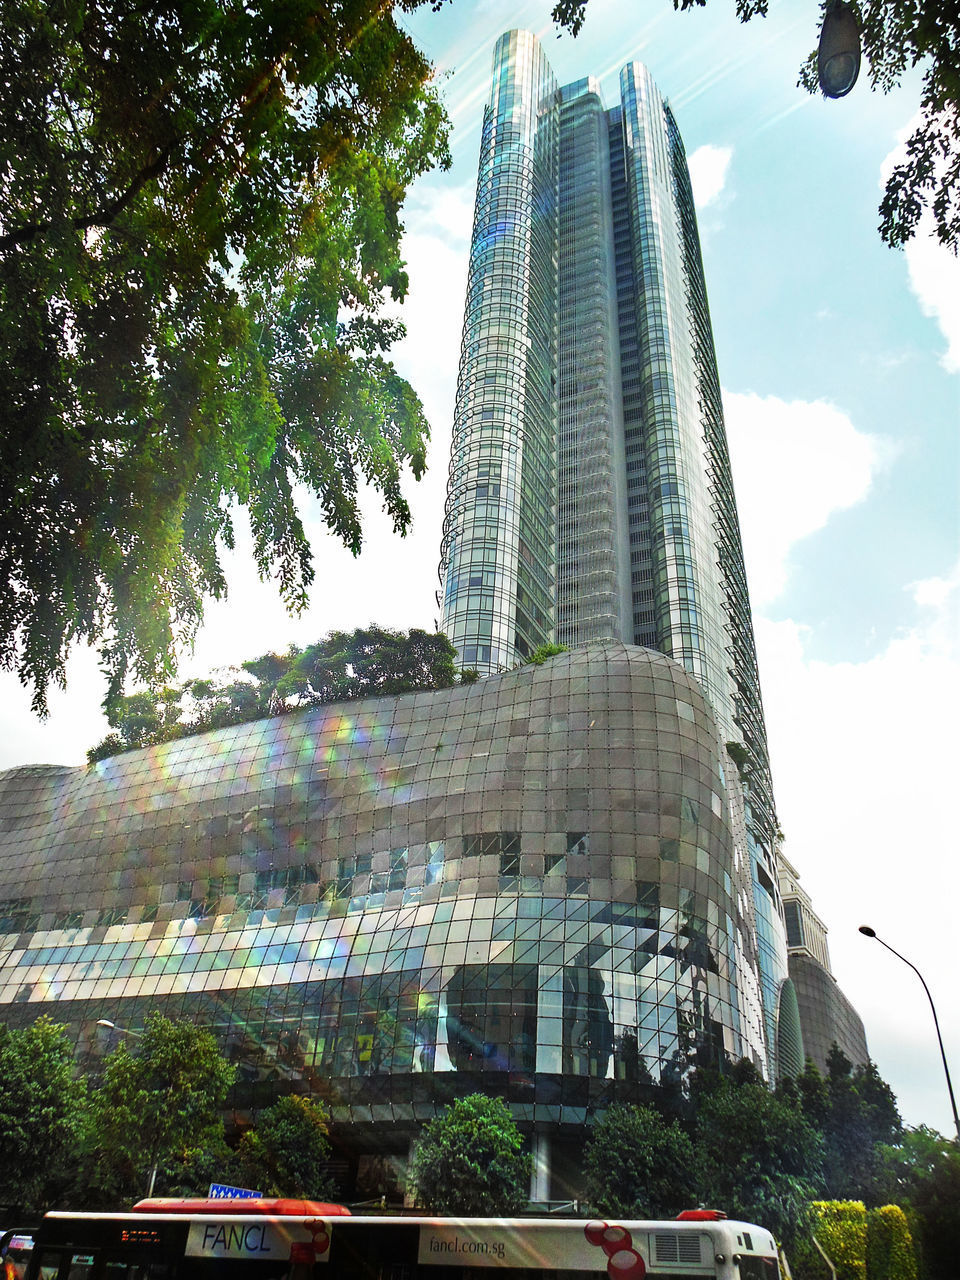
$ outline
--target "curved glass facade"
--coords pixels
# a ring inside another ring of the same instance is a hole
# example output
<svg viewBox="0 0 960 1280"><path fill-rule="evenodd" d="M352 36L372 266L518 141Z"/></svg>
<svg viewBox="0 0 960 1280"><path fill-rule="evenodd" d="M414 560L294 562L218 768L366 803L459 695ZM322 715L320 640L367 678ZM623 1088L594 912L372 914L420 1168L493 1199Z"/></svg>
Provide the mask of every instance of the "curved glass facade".
<svg viewBox="0 0 960 1280"><path fill-rule="evenodd" d="M791 950L789 957L790 979L794 988L803 1035L804 1057L811 1057L823 1074L828 1074L830 1050L835 1043L854 1065L866 1064L870 1059L863 1023L855 1009L841 990L828 968L809 953Z"/></svg>
<svg viewBox="0 0 960 1280"><path fill-rule="evenodd" d="M337 705L217 731L116 757L89 769L18 769L0 775L0 1001L7 1023L30 1021L43 1011L69 1023L88 1066L112 1045L98 1018L135 1029L152 1007L210 1025L240 1070L232 1105L244 1111L295 1087L328 1097L341 1135L408 1134L452 1097L477 1086L507 1098L526 1128L553 1133L581 1125L611 1099L640 1099L652 1081L680 1084L693 1065L743 1053L734 965L738 907L732 886L733 852L717 727L697 683L669 658L617 644L587 649L456 689Z"/></svg>

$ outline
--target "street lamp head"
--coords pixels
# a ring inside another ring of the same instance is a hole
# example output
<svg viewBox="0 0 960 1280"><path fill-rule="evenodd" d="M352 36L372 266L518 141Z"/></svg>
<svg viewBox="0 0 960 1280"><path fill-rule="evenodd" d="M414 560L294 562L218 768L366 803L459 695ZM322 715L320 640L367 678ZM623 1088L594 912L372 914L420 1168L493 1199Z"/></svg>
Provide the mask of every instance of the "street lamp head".
<svg viewBox="0 0 960 1280"><path fill-rule="evenodd" d="M102 1018L97 1020L96 1024L97 1026L109 1029L116 1029L116 1024L106 1018Z"/></svg>
<svg viewBox="0 0 960 1280"><path fill-rule="evenodd" d="M859 926L859 931L866 936L873 938L877 937L875 930L869 926L865 925Z"/></svg>
<svg viewBox="0 0 960 1280"><path fill-rule="evenodd" d="M859 23L851 6L842 0L829 0L822 23L817 61L819 85L825 96L836 99L848 94L856 82L859 74L861 59L861 47Z"/></svg>

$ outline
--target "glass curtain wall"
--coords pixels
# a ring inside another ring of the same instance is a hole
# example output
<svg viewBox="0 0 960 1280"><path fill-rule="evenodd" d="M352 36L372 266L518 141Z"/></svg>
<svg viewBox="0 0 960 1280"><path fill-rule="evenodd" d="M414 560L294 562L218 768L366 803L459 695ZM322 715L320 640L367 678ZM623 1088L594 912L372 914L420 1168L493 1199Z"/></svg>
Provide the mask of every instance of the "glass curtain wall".
<svg viewBox="0 0 960 1280"><path fill-rule="evenodd" d="M619 391L615 262L610 234L611 206L606 116L596 81L582 80L561 90L559 189L559 388L560 401L558 525L557 643L569 646L604 640L633 641L629 612L629 556L624 486L623 429Z"/></svg>
<svg viewBox="0 0 960 1280"><path fill-rule="evenodd" d="M488 675L512 667L519 658L553 638L555 619L555 503L557 428L556 183L558 106L555 79L534 35L514 30L502 36L495 49L491 97L484 116L459 381L442 548L443 626L465 664Z"/></svg>
<svg viewBox="0 0 960 1280"><path fill-rule="evenodd" d="M761 982L768 1069L776 1076L777 1012L787 967L782 910L776 895L776 826L753 634L694 207L682 141L674 119L645 67L635 62L621 71L625 177L629 198L636 290L635 312L649 547L636 549L632 570L650 572L657 647L680 661L700 682L715 709L725 736L742 750L740 767L728 762L733 788L742 791L742 808L738 864L754 927L744 936L743 981L749 987Z"/></svg>
<svg viewBox="0 0 960 1280"><path fill-rule="evenodd" d="M512 666L538 645L625 641L667 653L696 678L714 708L730 751L724 761L735 840L737 959L745 1039L758 1060L776 1075L777 1014L787 970L782 910L776 886L777 834L753 636L694 206L683 146L674 118L645 67L635 62L621 71L619 107L605 111L596 80L587 78L558 89L538 43L530 33L509 32L497 44L482 140L461 368L442 556L443 624L465 663L487 674Z"/></svg>

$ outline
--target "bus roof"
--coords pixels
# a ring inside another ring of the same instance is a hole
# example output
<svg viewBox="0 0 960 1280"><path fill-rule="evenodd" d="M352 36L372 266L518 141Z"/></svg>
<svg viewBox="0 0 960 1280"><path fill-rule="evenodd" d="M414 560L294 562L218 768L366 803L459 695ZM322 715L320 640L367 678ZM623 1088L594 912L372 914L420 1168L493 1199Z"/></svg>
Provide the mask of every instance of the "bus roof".
<svg viewBox="0 0 960 1280"><path fill-rule="evenodd" d="M157 1214L214 1215L227 1215L287 1217L291 1216L326 1217L351 1216L348 1208L339 1204L300 1199L280 1198L237 1198L229 1197L207 1198L186 1198L157 1197L140 1200L133 1207L133 1212Z"/></svg>

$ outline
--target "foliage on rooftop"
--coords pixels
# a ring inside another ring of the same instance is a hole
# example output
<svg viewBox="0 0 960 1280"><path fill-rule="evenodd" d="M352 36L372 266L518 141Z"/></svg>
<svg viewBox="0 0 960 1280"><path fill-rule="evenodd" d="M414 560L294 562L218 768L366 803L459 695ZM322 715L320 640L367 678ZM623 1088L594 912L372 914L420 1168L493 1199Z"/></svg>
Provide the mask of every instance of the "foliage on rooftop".
<svg viewBox="0 0 960 1280"><path fill-rule="evenodd" d="M372 626L351 632L333 631L324 639L302 649L292 645L283 653L270 652L204 679L191 679L180 685L140 691L115 701L107 714L113 732L88 752L89 764L118 753L224 727L320 705L369 697L448 688L476 680L477 672L456 668L454 649L445 635L414 629L408 633Z"/></svg>

